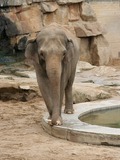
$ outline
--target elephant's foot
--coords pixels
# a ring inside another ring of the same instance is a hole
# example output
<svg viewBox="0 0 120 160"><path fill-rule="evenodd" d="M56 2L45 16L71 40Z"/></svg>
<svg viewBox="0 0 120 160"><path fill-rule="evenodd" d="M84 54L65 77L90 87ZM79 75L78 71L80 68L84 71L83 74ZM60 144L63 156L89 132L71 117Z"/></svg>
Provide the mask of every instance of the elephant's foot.
<svg viewBox="0 0 120 160"><path fill-rule="evenodd" d="M52 118L51 123L53 124L51 125L55 125L59 126L63 124L62 118L60 116L56 119Z"/></svg>
<svg viewBox="0 0 120 160"><path fill-rule="evenodd" d="M49 115L48 120L48 124L52 126L55 125L57 125L58 126L63 124L62 119L61 117L56 115L55 113L53 116Z"/></svg>
<svg viewBox="0 0 120 160"><path fill-rule="evenodd" d="M63 124L62 120L57 120L56 122L56 126L57 124L58 126Z"/></svg>
<svg viewBox="0 0 120 160"><path fill-rule="evenodd" d="M66 109L65 107L64 113L67 114L74 114L74 109Z"/></svg>
<svg viewBox="0 0 120 160"><path fill-rule="evenodd" d="M50 115L48 118L48 124L51 125L52 125L52 119Z"/></svg>
<svg viewBox="0 0 120 160"><path fill-rule="evenodd" d="M52 125L52 120L49 119L48 122L48 124L52 126L53 124Z"/></svg>

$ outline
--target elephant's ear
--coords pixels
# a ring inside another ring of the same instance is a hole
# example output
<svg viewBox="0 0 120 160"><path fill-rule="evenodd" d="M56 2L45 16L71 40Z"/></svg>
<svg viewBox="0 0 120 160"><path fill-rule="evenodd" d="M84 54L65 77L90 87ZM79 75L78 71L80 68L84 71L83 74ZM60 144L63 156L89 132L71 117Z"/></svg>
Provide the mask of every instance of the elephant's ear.
<svg viewBox="0 0 120 160"><path fill-rule="evenodd" d="M67 38L67 43L66 47L67 53L65 57L65 61L70 62L74 54L74 44L72 40L73 39Z"/></svg>
<svg viewBox="0 0 120 160"><path fill-rule="evenodd" d="M32 39L34 40L29 40L26 45L27 45L26 48L25 53L25 57L33 63L34 62L40 63L39 62L38 53L37 49L38 50L36 39Z"/></svg>

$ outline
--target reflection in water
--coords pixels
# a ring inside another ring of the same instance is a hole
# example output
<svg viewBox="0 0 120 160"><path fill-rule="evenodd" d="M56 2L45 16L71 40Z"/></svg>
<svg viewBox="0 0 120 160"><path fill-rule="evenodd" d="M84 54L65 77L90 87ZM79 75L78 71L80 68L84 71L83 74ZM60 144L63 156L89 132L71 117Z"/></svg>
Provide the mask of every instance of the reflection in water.
<svg viewBox="0 0 120 160"><path fill-rule="evenodd" d="M120 108L114 108L116 109L111 109L99 111L96 111L85 115L81 117L80 118L81 121L94 125L107 126L107 127L116 128L120 128Z"/></svg>

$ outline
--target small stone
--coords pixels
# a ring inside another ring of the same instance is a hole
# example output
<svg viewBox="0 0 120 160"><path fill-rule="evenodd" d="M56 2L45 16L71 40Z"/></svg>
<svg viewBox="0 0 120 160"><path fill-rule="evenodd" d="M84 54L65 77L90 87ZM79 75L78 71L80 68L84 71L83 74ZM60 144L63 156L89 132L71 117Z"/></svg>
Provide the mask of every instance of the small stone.
<svg viewBox="0 0 120 160"><path fill-rule="evenodd" d="M25 90L30 90L30 86L24 85L20 85L19 88Z"/></svg>
<svg viewBox="0 0 120 160"><path fill-rule="evenodd" d="M21 77L29 78L29 75L25 73L19 71L15 71L13 74L16 76Z"/></svg>
<svg viewBox="0 0 120 160"><path fill-rule="evenodd" d="M56 0L58 4L62 5L74 3L79 3L85 0Z"/></svg>
<svg viewBox="0 0 120 160"><path fill-rule="evenodd" d="M76 154L76 153L72 153L73 156L78 154Z"/></svg>

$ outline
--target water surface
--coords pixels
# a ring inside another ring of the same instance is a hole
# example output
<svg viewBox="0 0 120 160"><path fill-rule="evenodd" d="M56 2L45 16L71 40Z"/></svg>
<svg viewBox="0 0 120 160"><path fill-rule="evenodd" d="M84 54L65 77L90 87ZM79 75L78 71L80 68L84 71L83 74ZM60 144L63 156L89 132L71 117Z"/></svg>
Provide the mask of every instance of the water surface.
<svg viewBox="0 0 120 160"><path fill-rule="evenodd" d="M81 117L80 118L81 121L94 125L98 125L103 126L114 128L120 128L120 106L119 108L104 110L100 111L96 111L85 115Z"/></svg>

